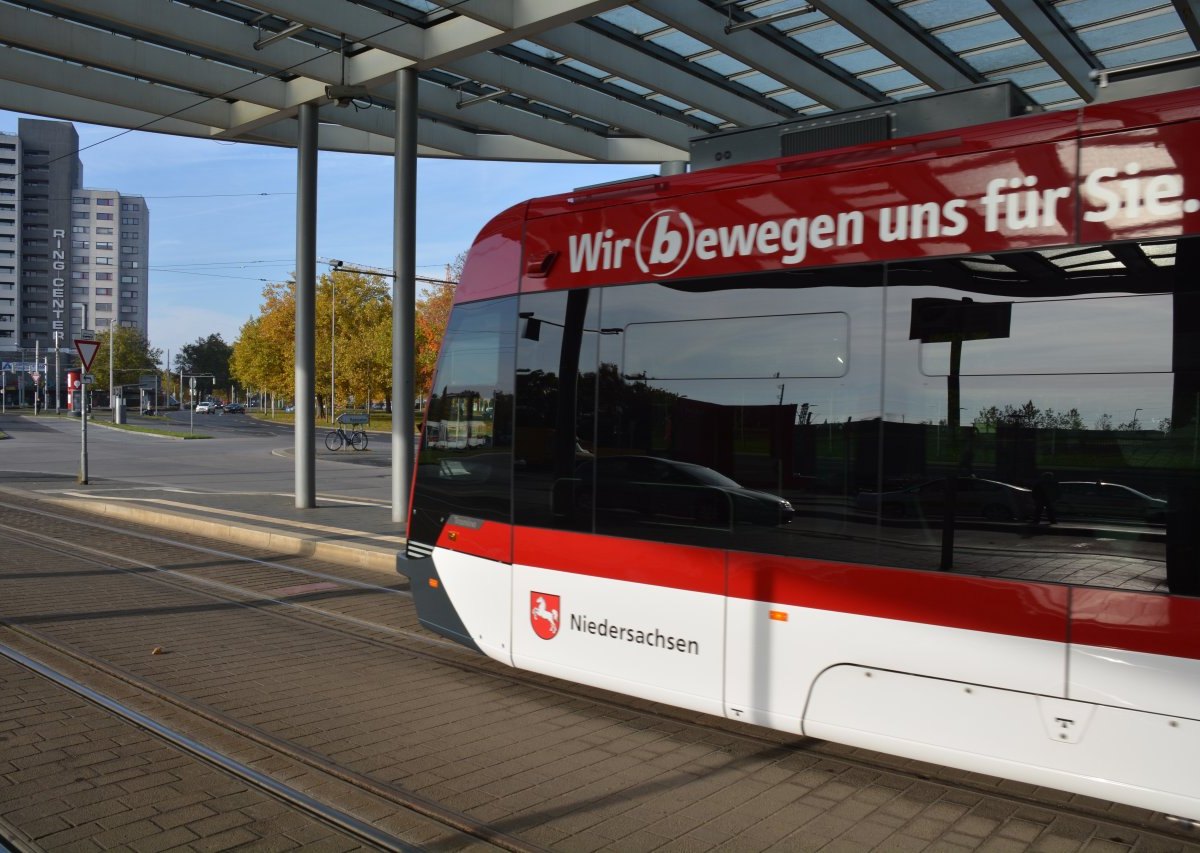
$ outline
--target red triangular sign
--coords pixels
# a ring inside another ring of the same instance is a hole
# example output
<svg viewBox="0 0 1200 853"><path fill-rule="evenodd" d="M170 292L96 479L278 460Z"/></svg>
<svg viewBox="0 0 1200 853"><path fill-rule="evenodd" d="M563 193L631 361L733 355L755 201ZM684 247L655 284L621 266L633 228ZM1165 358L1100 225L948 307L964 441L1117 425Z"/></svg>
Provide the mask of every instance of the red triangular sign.
<svg viewBox="0 0 1200 853"><path fill-rule="evenodd" d="M81 360L84 372L88 372L101 344L97 341L80 339L75 339L74 344Z"/></svg>

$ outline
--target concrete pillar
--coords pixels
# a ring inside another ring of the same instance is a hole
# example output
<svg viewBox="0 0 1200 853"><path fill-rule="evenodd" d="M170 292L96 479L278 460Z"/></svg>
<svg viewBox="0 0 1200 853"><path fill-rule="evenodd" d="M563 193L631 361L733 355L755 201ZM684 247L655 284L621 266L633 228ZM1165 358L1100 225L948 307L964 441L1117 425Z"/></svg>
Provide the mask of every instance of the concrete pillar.
<svg viewBox="0 0 1200 853"><path fill-rule="evenodd" d="M396 93L394 217L394 267L392 365L393 388L392 411L392 521L406 524L409 510L408 504L414 464L414 417L415 279L417 164L417 72L411 68L396 71Z"/></svg>
<svg viewBox="0 0 1200 853"><path fill-rule="evenodd" d="M315 443L314 439L316 240L318 128L316 104L301 104L298 111L296 229L295 377L295 428L294 435L295 507L300 508L315 508Z"/></svg>

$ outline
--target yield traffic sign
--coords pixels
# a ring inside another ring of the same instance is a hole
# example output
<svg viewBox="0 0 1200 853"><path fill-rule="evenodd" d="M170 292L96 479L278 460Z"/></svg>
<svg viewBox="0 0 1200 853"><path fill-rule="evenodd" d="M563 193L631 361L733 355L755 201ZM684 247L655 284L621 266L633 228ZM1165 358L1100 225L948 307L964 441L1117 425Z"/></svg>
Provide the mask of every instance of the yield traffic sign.
<svg viewBox="0 0 1200 853"><path fill-rule="evenodd" d="M85 372L89 370L91 365L100 346L100 343L96 341L83 339L75 339L74 344Z"/></svg>

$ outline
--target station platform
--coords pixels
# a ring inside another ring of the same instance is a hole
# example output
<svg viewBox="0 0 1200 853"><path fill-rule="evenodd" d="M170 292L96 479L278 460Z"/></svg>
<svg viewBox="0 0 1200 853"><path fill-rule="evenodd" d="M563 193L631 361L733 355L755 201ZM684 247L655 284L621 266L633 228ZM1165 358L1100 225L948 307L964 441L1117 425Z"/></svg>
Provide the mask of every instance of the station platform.
<svg viewBox="0 0 1200 853"><path fill-rule="evenodd" d="M72 511L209 537L217 540L268 549L277 553L309 556L333 563L395 574L397 557L405 545L404 524L393 523L390 506L379 502L318 495L316 508L298 509L293 494L265 492L208 492L123 481L108 482L92 478L87 485L76 485L70 478L47 475L23 475L18 483L8 476L0 484L0 493L15 496L36 492L39 499Z"/></svg>

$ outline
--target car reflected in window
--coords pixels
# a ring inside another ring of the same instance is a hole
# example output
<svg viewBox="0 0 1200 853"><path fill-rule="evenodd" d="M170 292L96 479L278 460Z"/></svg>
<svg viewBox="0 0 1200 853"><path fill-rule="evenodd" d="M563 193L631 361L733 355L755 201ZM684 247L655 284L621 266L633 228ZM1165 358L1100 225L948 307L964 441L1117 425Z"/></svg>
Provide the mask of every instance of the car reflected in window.
<svg viewBox="0 0 1200 853"><path fill-rule="evenodd" d="M1057 513L1065 517L1100 520L1113 520L1155 524L1165 524L1167 501L1146 494L1126 485L1100 481L1065 481L1058 484L1059 493L1055 506Z"/></svg>
<svg viewBox="0 0 1200 853"><path fill-rule="evenodd" d="M717 471L701 465L652 456L623 455L588 459L577 466L575 479L559 486L558 506L587 514L593 507L598 515L632 515L643 522L725 528L738 524L775 526L790 523L795 514L792 504L780 496L747 488Z"/></svg>
<svg viewBox="0 0 1200 853"><path fill-rule="evenodd" d="M954 508L955 516L978 517L993 521L1016 521L1029 519L1033 516L1034 502L1031 490L1000 481L973 477L958 477L957 481ZM859 510L882 513L885 517L939 518L944 514L946 502L946 479L939 479L901 489L881 492L863 492L856 496L856 506Z"/></svg>

